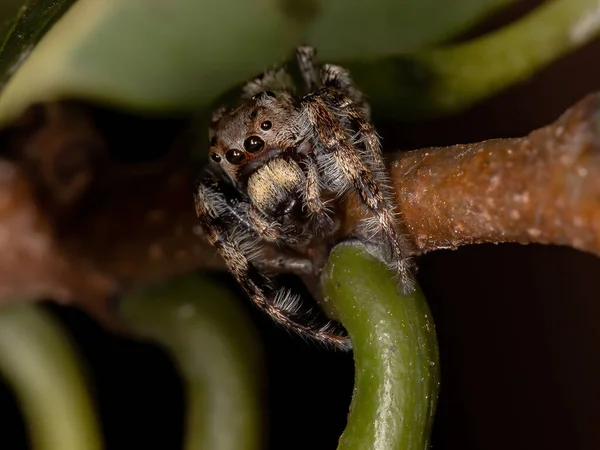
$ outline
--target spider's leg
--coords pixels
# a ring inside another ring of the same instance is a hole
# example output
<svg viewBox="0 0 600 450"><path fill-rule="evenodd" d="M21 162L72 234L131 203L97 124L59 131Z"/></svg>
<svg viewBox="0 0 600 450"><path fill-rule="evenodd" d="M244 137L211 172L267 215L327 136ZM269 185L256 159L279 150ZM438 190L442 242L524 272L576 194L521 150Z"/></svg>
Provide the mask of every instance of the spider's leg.
<svg viewBox="0 0 600 450"><path fill-rule="evenodd" d="M355 124L358 130L358 138L355 142L355 148L358 147L364 163L368 165L380 191L383 199L384 208L390 212L393 218L397 218L398 214L395 207L394 194L392 186L383 157L379 138L374 127L365 117L355 105L349 105L343 112L351 122ZM395 260L397 265L396 270L400 273L405 273L412 267L412 262L406 255L413 253L413 244L403 235L397 232L397 226L395 236L388 236L389 242L396 242L401 249L404 258L400 260ZM370 229L377 230L378 226L377 222L381 219L375 216L375 221L367 219L363 222L367 231ZM404 279L403 282L409 282L409 286L411 280ZM393 221L397 224L397 220Z"/></svg>
<svg viewBox="0 0 600 450"><path fill-rule="evenodd" d="M383 236L387 242L390 253L389 258L400 281L406 291L411 290L414 283L409 271L409 261L406 256L410 247L408 241L398 232L394 210L394 203L386 193L385 183L380 187L378 181L381 177L381 172L376 172L370 167L375 163L367 164L361 157L361 153L354 144L351 131L345 126L349 120L344 111L353 102L344 93L335 88L326 87L303 99L303 106L307 122L313 131L317 156L321 155L324 173L328 173L333 185L338 192L343 193L353 187L361 201L372 213L374 218L365 222L372 234Z"/></svg>
<svg viewBox="0 0 600 450"><path fill-rule="evenodd" d="M266 271L272 273L293 273L299 275L309 275L314 274L314 267L311 260L303 257L297 257L289 255L283 256L271 256L273 257L266 256L255 262L258 268L262 271Z"/></svg>
<svg viewBox="0 0 600 450"><path fill-rule="evenodd" d="M332 217L332 213L331 209L323 199L321 193L321 188L317 162L312 157L308 157L302 160L305 167L306 173L306 181L304 193L304 205L309 218L318 232L326 235L332 232L335 227L335 223Z"/></svg>
<svg viewBox="0 0 600 450"><path fill-rule="evenodd" d="M337 65L324 64L321 70L321 82L324 87L331 87L343 92L351 99L358 108L362 109L364 117L368 120L370 116L370 107L367 102L363 93L355 85L347 70Z"/></svg>
<svg viewBox="0 0 600 450"><path fill-rule="evenodd" d="M341 334L341 328L334 322L329 321L323 324L310 320L305 321L300 309L300 298L285 289L275 289L267 276L260 272L255 261L260 257L254 236L244 227L231 228L226 225L230 206L226 198L217 188L218 180L203 175L196 186L195 203L197 215L209 243L217 249L229 270L246 293L257 306L263 310L282 326L305 337L311 337L322 343L348 350L351 345L349 339Z"/></svg>
<svg viewBox="0 0 600 450"><path fill-rule="evenodd" d="M301 46L296 49L296 59L299 71L305 85L306 92L312 92L316 90L320 87L320 79L316 63L316 52L315 48L308 46Z"/></svg>
<svg viewBox="0 0 600 450"><path fill-rule="evenodd" d="M363 158L371 167L381 187L382 183L390 192L387 171L382 154L379 136L369 119L370 113L370 107L363 94L355 85L347 70L339 66L327 64L322 67L321 76L323 86L333 88L346 94L353 102L337 100L335 112L341 122L347 122L346 126L356 130L358 139L354 144L359 144L358 149L363 151Z"/></svg>

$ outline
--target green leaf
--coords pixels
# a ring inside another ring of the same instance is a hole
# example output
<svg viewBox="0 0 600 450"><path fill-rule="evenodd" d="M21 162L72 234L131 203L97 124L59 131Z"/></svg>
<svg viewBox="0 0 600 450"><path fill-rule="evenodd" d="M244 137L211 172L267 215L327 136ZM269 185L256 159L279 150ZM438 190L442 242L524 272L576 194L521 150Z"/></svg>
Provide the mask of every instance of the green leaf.
<svg viewBox="0 0 600 450"><path fill-rule="evenodd" d="M349 63L349 67L358 83L368 94L371 101L379 108L375 112L380 115L405 119L428 117L457 112L510 86L531 77L535 72L600 36L600 7L597 0L554 0L546 2L521 19L499 30L471 41L455 45L424 50L411 55L365 62Z"/></svg>
<svg viewBox="0 0 600 450"><path fill-rule="evenodd" d="M150 0L79 0L56 24L30 55L0 96L0 124L16 116L32 102L69 97L81 98L122 108L161 112L202 110L227 90L290 56L293 48L302 42L317 46L322 60L336 62L349 67L361 87L366 91L377 115L403 119L453 113L530 76L536 71L594 38L599 33L597 0L554 0L545 2L527 17L496 32L473 41L446 47L433 46L515 0L456 0L450 8L444 0L365 1L329 0L172 0L168 2L154 2ZM21 17L21 32L14 31L0 51L0 73L9 74L31 49L31 45L74 0L34 0L28 13Z"/></svg>
<svg viewBox="0 0 600 450"><path fill-rule="evenodd" d="M0 48L0 88L18 68L20 63L25 59L37 43L56 21L65 13L76 0L31 0L20 8L17 16L14 20L6 23L4 34L0 29L0 37L2 41Z"/></svg>
<svg viewBox="0 0 600 450"><path fill-rule="evenodd" d="M329 0L321 2L320 13L308 31L306 41L316 45L320 54L325 60L348 61L363 59L372 59L403 54L436 44L461 32L502 7L512 4L516 0L454 0L450 3L446 0L361 0Z"/></svg>
<svg viewBox="0 0 600 450"><path fill-rule="evenodd" d="M418 288L408 294L400 294L396 279L383 262L371 255L361 242L348 242L337 245L332 251L322 276L323 288L326 299L323 306L346 327L353 345L355 362L355 387L347 426L340 440L338 450L376 449L381 450L422 450L428 448L435 410L439 385L439 371L438 350L434 323L424 296Z"/></svg>
<svg viewBox="0 0 600 450"><path fill-rule="evenodd" d="M173 0L162 2L146 0L79 0L64 16L32 52L0 97L0 122L16 116L31 102L68 97L77 97L121 107L148 110L196 110L204 108L222 93L288 57L295 46L306 42L316 45L324 59L371 58L407 51L438 40L463 29L482 16L513 0L459 0L448 11L443 0L368 1L324 0Z"/></svg>
<svg viewBox="0 0 600 450"><path fill-rule="evenodd" d="M87 99L120 106L155 110L194 109L205 107L211 100L240 81L261 72L286 57L290 49L299 41L301 26L297 21L284 15L277 0L222 0L218 1L174 0L159 2L144 0L80 0L74 4L31 53L20 69L18 74L9 81L0 99L1 120L19 113L25 105L38 100L50 100L67 96Z"/></svg>
<svg viewBox="0 0 600 450"><path fill-rule="evenodd" d="M182 374L187 392L186 399L188 407L187 412L185 446L187 450L205 449L218 450L257 450L261 448L262 412L260 397L263 359L259 343L251 325L228 290L216 286L208 280L194 275L184 275L156 286L148 287L128 295L122 300L120 312L129 328L139 336L156 342L165 348L174 359Z"/></svg>
<svg viewBox="0 0 600 450"><path fill-rule="evenodd" d="M17 12L21 6L25 3L25 0L3 0L0 4L0 23L12 21L13 17L17 14ZM0 32L0 40L4 37Z"/></svg>

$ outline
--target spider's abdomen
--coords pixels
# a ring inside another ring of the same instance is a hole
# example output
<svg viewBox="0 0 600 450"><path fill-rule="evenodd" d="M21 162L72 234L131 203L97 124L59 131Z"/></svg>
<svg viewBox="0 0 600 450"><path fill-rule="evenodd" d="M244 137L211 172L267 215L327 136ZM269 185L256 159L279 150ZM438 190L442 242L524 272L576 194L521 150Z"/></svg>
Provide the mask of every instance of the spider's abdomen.
<svg viewBox="0 0 600 450"><path fill-rule="evenodd" d="M268 162L263 166L258 169L249 177L247 187L247 193L254 205L265 214L271 216L280 216L289 213L295 205L298 198L298 194L305 183L305 175L301 169L295 161L282 158L276 158Z"/></svg>

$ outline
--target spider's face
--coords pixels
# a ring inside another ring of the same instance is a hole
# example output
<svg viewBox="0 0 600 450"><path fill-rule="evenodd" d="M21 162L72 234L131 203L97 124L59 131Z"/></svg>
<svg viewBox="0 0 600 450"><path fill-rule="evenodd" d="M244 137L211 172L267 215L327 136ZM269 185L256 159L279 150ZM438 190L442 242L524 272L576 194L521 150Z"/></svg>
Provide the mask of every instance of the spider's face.
<svg viewBox="0 0 600 450"><path fill-rule="evenodd" d="M275 93L268 91L257 95L234 110L218 112L215 116L209 132L210 146L210 158L213 164L217 164L238 189L246 193L257 208L265 214L274 215L286 215L296 206L296 197L305 180L305 175L295 160L295 154L306 146L298 146L299 127L297 118L299 114L293 98L289 93L283 92Z"/></svg>
<svg viewBox="0 0 600 450"><path fill-rule="evenodd" d="M221 110L215 114L209 132L210 147L209 156L213 164L218 165L221 169L236 185L245 184L251 175L271 160L278 157L285 151L293 148L298 133L294 124L298 121L294 120L298 113L291 95L285 92L275 93L268 91L257 95L233 110L227 111Z"/></svg>

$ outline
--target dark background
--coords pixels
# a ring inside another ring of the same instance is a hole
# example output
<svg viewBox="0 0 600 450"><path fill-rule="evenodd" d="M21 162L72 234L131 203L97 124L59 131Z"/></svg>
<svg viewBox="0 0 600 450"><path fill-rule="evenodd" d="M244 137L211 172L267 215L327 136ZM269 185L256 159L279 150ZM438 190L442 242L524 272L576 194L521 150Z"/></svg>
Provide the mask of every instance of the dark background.
<svg viewBox="0 0 600 450"><path fill-rule="evenodd" d="M564 449L600 448L600 387L600 359L597 349L600 338L600 258L565 248L506 244L470 246L457 251L438 251L420 258L418 277L432 310L438 330L442 372L441 392L433 439L434 449ZM141 344L104 332L93 320L74 308L50 307L68 327L88 365L109 448L180 448L183 416L183 391L175 370L167 356L151 345ZM345 424L352 389L353 371L351 355L327 352L311 346L278 329L240 295L240 303L253 318L263 336L268 358L268 409L271 449L334 449ZM534 78L454 118L416 124L378 123L387 151L479 141L490 138L519 136L556 119L571 104L600 87L600 43L594 43L542 71ZM25 446L26 434L13 398L5 386L0 391L0 417L2 421L2 442L15 442L11 449ZM496 23L522 11L516 8L496 19Z"/></svg>

